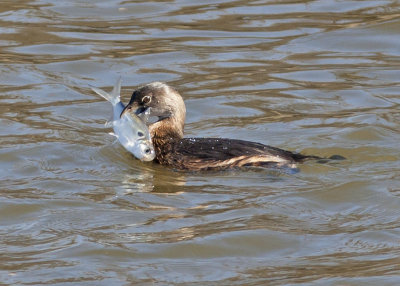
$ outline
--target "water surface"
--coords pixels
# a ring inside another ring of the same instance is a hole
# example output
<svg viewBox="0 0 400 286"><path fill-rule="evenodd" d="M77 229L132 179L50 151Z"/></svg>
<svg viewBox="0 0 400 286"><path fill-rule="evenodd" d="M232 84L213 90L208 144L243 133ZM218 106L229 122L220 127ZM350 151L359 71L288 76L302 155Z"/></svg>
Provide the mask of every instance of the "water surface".
<svg viewBox="0 0 400 286"><path fill-rule="evenodd" d="M7 285L189 285L398 285L400 280L400 111L400 36L400 3L394 0L354 1L327 0L315 1L150 1L77 1L21 0L3 2L0 8L0 138L1 145L0 238L0 283ZM104 123L111 115L111 105L90 90L89 84L109 90L120 75L123 80L123 101L127 102L136 87L152 81L164 81L177 88L184 97L187 107L186 136L225 137L251 140L294 151L321 156L342 155L348 160L322 164L312 161L299 166L300 172L292 175L262 168L206 173L181 173L150 163L143 163L133 158L109 135Z"/></svg>

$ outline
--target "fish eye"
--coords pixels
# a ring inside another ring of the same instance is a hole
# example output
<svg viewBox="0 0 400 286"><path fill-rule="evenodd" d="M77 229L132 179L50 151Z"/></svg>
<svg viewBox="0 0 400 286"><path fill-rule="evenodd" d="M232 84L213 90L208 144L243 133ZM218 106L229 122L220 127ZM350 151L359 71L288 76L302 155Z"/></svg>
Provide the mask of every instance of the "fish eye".
<svg viewBox="0 0 400 286"><path fill-rule="evenodd" d="M139 137L143 137L144 136L144 132L143 134L140 130L137 134Z"/></svg>
<svg viewBox="0 0 400 286"><path fill-rule="evenodd" d="M143 104L147 104L151 102L151 96L147 95L142 98L142 102Z"/></svg>

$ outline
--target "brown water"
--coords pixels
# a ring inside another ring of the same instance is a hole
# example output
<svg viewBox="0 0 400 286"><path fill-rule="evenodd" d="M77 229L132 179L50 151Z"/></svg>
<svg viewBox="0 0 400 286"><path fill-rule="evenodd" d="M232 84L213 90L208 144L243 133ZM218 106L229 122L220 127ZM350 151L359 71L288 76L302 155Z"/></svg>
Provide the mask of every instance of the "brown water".
<svg viewBox="0 0 400 286"><path fill-rule="evenodd" d="M0 130L1 138L0 241L0 285L19 285L266 285L400 285L400 276L400 2L392 0L356 1L326 0L310 1L137 1L5 0L0 4ZM339 154L349 159L325 164L310 162L300 166L300 172L292 174L260 169L238 170L215 173L179 173L151 163L142 163L134 159L109 135L104 123L111 115L111 105L90 91L89 84L110 90L119 75L123 80L123 98L126 103L134 87L153 81L164 81L176 87L184 97L188 109L186 135L247 139L295 151L322 156Z"/></svg>

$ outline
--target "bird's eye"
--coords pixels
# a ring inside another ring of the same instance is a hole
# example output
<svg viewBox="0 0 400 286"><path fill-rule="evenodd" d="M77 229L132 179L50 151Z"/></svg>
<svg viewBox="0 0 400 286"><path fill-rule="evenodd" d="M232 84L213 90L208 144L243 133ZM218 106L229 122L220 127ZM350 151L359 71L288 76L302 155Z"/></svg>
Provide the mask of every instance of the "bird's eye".
<svg viewBox="0 0 400 286"><path fill-rule="evenodd" d="M145 134L139 131L137 134L139 137L143 137L144 135Z"/></svg>
<svg viewBox="0 0 400 286"><path fill-rule="evenodd" d="M147 95L142 98L142 102L143 104L147 104L151 102L151 96Z"/></svg>

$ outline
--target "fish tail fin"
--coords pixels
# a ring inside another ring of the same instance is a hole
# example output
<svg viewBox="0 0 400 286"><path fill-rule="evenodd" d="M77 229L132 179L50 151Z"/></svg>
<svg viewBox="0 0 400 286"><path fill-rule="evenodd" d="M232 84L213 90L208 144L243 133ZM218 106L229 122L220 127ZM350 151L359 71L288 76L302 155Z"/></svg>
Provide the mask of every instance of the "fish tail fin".
<svg viewBox="0 0 400 286"><path fill-rule="evenodd" d="M114 105L118 104L120 101L120 96L121 84L122 80L120 76L118 80L112 89L111 93L108 93L98 88L91 86L91 89L96 93L101 96Z"/></svg>

